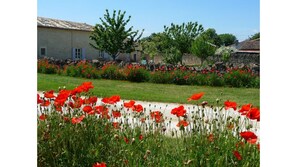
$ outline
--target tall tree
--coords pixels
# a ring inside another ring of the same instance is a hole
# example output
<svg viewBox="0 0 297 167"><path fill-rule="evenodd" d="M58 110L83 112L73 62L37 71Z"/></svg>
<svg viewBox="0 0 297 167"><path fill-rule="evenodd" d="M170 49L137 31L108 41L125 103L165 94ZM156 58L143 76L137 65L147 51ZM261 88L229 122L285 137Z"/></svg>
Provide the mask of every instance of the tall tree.
<svg viewBox="0 0 297 167"><path fill-rule="evenodd" d="M172 62L175 64L179 62L183 63L182 62L182 55L186 53L190 53L190 50L191 44L194 40L203 30L203 26L198 24L197 22L188 22L187 24L183 23L181 24L183 25L177 25L172 23L170 27L164 26L164 32L167 37L168 37L169 41L169 42L166 43L169 45L167 49L162 52L165 53L171 53L166 55L173 55L177 53L179 53L180 54L175 56L178 56L173 59L174 60L178 62Z"/></svg>
<svg viewBox="0 0 297 167"><path fill-rule="evenodd" d="M228 46L234 44L237 40L236 36L235 36L232 34L227 33L225 34L219 34L219 38L220 38L222 43L221 44L221 45Z"/></svg>
<svg viewBox="0 0 297 167"><path fill-rule="evenodd" d="M211 39L206 36L204 36L200 35L199 37L195 39L195 40L192 44L191 49L191 53L196 56L200 58L201 60L201 66L202 66L204 62L209 56L213 56L214 55L216 50L216 46L211 43L212 42Z"/></svg>
<svg viewBox="0 0 297 167"><path fill-rule="evenodd" d="M202 36L205 36L205 38L211 40L208 42L210 42L215 45L217 46L221 46L222 41L221 40L221 39L218 34L217 34L215 29L211 28L208 29L201 33Z"/></svg>
<svg viewBox="0 0 297 167"><path fill-rule="evenodd" d="M260 38L260 32L256 33L249 38L251 40Z"/></svg>
<svg viewBox="0 0 297 167"><path fill-rule="evenodd" d="M141 43L143 53L150 56L152 58L157 55L160 54L161 54L161 52L165 50L165 48L169 45L165 44L169 41L168 40L167 36L163 33L154 33L147 37L140 40L140 45Z"/></svg>
<svg viewBox="0 0 297 167"><path fill-rule="evenodd" d="M90 36L90 39L94 41L94 43L90 43L91 46L98 50L106 52L112 56L113 60L115 60L118 54L121 53L129 53L135 50L135 45L142 35L143 31L139 34L138 35L139 31L133 31L131 27L127 29L126 27L131 18L129 15L128 20L124 18L126 13L124 10L123 14L120 9L117 13L114 9L112 16L110 15L108 10L106 10L106 14L104 14L104 19L100 18L101 24L96 24L93 31Z"/></svg>

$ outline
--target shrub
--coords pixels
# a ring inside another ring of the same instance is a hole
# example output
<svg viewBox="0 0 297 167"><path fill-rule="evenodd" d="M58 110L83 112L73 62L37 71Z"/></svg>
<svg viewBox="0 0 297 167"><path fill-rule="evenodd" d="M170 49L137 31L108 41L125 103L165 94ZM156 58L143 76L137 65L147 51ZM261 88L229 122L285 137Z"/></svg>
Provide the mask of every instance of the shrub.
<svg viewBox="0 0 297 167"><path fill-rule="evenodd" d="M100 76L99 70L91 64L86 62L87 61L82 61L75 65L64 66L64 75L65 75L73 77L78 77L87 78L98 79L102 78Z"/></svg>
<svg viewBox="0 0 297 167"><path fill-rule="evenodd" d="M225 74L224 75L225 83L233 87L253 87L257 85L257 81L255 81L258 77L254 75L249 71L244 69L239 69L235 68L230 70Z"/></svg>
<svg viewBox="0 0 297 167"><path fill-rule="evenodd" d="M127 80L131 81L132 82L142 82L149 81L150 74L147 70L140 66L134 66L128 65L130 66L127 66L125 70L124 69L126 76L127 74Z"/></svg>
<svg viewBox="0 0 297 167"><path fill-rule="evenodd" d="M37 67L39 68L37 68L39 73L50 74L56 74L59 70L59 66L52 64L49 63L48 60L44 59L40 59L39 61L38 59L38 63Z"/></svg>
<svg viewBox="0 0 297 167"><path fill-rule="evenodd" d="M172 76L171 72L163 71L154 71L156 72L151 72L150 75L150 82L155 83L165 84L169 84L173 83L173 74Z"/></svg>
<svg viewBox="0 0 297 167"><path fill-rule="evenodd" d="M115 65L111 64L107 64L103 66L102 69L101 73L101 77L105 79L120 80L125 80L126 78L125 76L119 67Z"/></svg>

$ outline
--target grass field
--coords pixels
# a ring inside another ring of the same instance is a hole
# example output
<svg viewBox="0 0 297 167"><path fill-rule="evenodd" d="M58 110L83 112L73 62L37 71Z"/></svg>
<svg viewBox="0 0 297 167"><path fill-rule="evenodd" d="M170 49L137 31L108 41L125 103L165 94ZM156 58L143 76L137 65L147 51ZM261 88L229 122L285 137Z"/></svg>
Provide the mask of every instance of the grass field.
<svg viewBox="0 0 297 167"><path fill-rule="evenodd" d="M66 86L66 89L72 89L81 84L82 82L89 81L93 82L94 88L90 91L99 97L104 97L114 95L120 95L122 99L147 101L156 102L165 102L185 104L193 104L196 102L187 102L187 98L191 96L192 94L200 92L205 92L205 94L200 101L206 101L210 104L215 104L217 98L221 99L220 103L223 104L223 102L227 100L234 101L239 105L250 103L256 106L260 107L260 89L250 88L238 88L220 87L198 86L190 86L182 85L164 84L142 83L135 83L127 81L107 80L103 79L97 80L81 78L76 78L64 76L44 74L37 73L37 81L38 91L42 91L53 90L57 92L59 87Z"/></svg>

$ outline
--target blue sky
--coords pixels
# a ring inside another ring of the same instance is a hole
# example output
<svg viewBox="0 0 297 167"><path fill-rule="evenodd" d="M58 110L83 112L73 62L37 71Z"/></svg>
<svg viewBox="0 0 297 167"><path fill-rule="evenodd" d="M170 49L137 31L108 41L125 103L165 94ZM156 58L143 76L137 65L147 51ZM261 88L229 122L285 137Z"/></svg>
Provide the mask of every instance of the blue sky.
<svg viewBox="0 0 297 167"><path fill-rule="evenodd" d="M92 25L100 22L99 18L103 16L106 8L111 12L113 10L119 10L126 11L126 18L131 14L131 18L129 26L133 26L135 31L145 29L143 36L147 36L154 32L163 32L164 28L164 25L170 26L171 23L178 24L189 22L197 22L203 25L204 29L210 28L214 28L218 34L226 33L230 33L236 36L239 41L246 39L250 36L260 31L260 0L125 0L104 0L37 0L37 16L47 17L52 18L86 23Z"/></svg>

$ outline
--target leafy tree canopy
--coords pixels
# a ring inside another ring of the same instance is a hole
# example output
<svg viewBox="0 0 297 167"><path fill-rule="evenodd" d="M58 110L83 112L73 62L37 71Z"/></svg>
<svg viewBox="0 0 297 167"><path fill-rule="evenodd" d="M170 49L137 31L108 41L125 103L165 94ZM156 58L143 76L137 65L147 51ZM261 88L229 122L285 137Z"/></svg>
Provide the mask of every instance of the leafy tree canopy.
<svg viewBox="0 0 297 167"><path fill-rule="evenodd" d="M249 38L251 40L260 38L260 32L256 33Z"/></svg>
<svg viewBox="0 0 297 167"><path fill-rule="evenodd" d="M216 50L216 46L211 43L212 39L211 39L208 37L202 35L195 39L195 40L192 44L191 49L191 53L196 56L200 58L201 60L201 66L202 66L204 61L210 56L212 56L214 55Z"/></svg>
<svg viewBox="0 0 297 167"><path fill-rule="evenodd" d="M237 38L232 34L227 33L225 34L219 34L219 38L221 39L221 45L228 46L234 44L237 40Z"/></svg>
<svg viewBox="0 0 297 167"><path fill-rule="evenodd" d="M90 36L90 39L95 42L94 43L90 43L91 46L98 50L107 52L108 54L112 55L113 59L115 60L115 59L119 53L127 53L131 52L135 49L135 45L142 35L143 31L139 34L139 31L133 31L132 28L134 27L126 28L126 27L131 18L129 15L128 20L124 18L126 13L124 10L123 14L120 9L117 13L114 9L112 16L111 16L108 10L106 10L106 14L104 14L104 19L100 18L101 24L96 24L93 31Z"/></svg>
<svg viewBox="0 0 297 167"><path fill-rule="evenodd" d="M217 46L221 46L222 41L221 40L221 39L218 34L217 34L215 29L211 28L208 29L202 33L201 34L203 37L204 35L206 39L209 39L209 43L210 42L215 45Z"/></svg>

